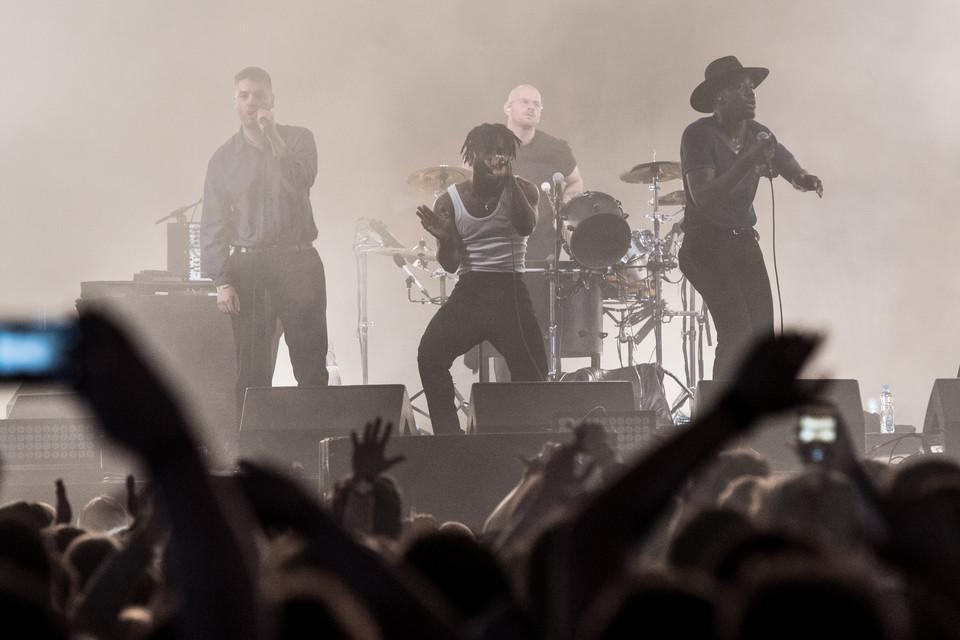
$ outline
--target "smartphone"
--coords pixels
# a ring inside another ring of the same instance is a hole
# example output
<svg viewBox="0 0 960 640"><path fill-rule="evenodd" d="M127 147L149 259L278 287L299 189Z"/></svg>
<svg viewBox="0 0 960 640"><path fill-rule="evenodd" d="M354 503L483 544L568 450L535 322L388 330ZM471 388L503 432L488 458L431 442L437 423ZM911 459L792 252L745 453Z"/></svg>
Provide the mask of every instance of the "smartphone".
<svg viewBox="0 0 960 640"><path fill-rule="evenodd" d="M832 459L833 449L837 435L838 421L835 413L826 407L806 407L800 413L797 428L797 451L804 463L815 464L829 463Z"/></svg>
<svg viewBox="0 0 960 640"><path fill-rule="evenodd" d="M68 383L73 380L75 371L73 352L79 341L79 332L75 323L69 321L47 322L0 321L0 381L56 381Z"/></svg>

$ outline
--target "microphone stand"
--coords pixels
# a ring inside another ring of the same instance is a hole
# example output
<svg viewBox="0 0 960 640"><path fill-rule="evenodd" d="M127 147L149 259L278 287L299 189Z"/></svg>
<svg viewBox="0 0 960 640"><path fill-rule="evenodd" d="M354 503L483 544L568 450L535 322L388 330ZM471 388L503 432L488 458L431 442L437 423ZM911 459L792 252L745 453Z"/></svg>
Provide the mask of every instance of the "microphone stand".
<svg viewBox="0 0 960 640"><path fill-rule="evenodd" d="M554 182L553 204L554 208L555 244L554 258L552 264L547 266L550 270L549 301L549 324L548 335L549 339L548 370L548 380L555 381L560 380L560 358L558 340L559 335L557 317L558 299L560 288L560 276L559 259L562 246L562 223L563 219L561 215L562 193L559 185Z"/></svg>

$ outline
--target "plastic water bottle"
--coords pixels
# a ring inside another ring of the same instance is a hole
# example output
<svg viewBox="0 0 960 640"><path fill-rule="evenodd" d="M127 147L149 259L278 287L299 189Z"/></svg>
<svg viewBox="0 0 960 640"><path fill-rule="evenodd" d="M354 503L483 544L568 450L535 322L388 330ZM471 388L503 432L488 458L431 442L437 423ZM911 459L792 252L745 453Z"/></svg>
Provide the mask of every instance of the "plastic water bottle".
<svg viewBox="0 0 960 640"><path fill-rule="evenodd" d="M883 385L880 396L880 432L886 434L895 432L894 413L894 402L893 395L888 385Z"/></svg>
<svg viewBox="0 0 960 640"><path fill-rule="evenodd" d="M326 358L326 366L329 376L328 385L342 385L339 368L336 359L335 353L332 346L328 345L328 350Z"/></svg>

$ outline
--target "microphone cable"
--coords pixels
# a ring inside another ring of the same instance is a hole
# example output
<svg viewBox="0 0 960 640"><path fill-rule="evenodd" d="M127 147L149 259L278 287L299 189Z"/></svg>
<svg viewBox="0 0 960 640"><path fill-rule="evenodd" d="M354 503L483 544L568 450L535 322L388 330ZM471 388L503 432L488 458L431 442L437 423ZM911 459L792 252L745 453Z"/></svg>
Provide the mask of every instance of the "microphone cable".
<svg viewBox="0 0 960 640"><path fill-rule="evenodd" d="M771 220L772 226L771 235L773 266L779 312L780 334L782 335L784 331L784 322L781 290L779 278L777 251L776 220L775 193L773 182L773 173L769 170L766 177L769 179L770 185L771 213Z"/></svg>

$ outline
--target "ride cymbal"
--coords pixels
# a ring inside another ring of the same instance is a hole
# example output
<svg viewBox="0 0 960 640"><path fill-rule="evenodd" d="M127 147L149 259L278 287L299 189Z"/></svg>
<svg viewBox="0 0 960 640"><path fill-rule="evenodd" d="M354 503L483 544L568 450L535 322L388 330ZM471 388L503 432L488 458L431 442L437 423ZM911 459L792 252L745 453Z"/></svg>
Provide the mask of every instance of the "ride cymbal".
<svg viewBox="0 0 960 640"><path fill-rule="evenodd" d="M397 255L409 260L436 261L436 251L425 247L417 246L412 248L378 247L374 247L364 250L369 253L385 255Z"/></svg>
<svg viewBox="0 0 960 640"><path fill-rule="evenodd" d="M472 178L472 172L469 168L441 165L425 168L414 172L407 179L408 185L420 191L433 194L439 190L443 190L452 184Z"/></svg>
<svg viewBox="0 0 960 640"><path fill-rule="evenodd" d="M632 183L644 183L648 184L653 183L655 179L658 181L667 181L681 178L681 168L679 162L669 161L661 161L642 164L634 166L633 168L620 174L620 179L625 182Z"/></svg>

